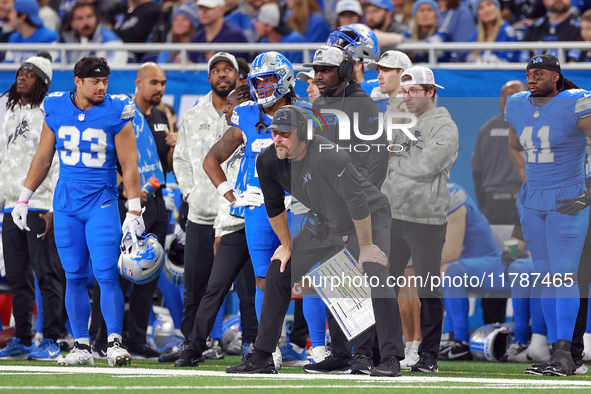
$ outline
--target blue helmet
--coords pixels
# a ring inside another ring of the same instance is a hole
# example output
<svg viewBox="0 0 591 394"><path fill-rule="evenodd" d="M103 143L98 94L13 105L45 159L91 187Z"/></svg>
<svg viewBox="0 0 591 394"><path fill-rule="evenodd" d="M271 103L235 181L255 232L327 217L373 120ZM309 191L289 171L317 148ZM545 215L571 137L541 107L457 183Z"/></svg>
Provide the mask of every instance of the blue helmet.
<svg viewBox="0 0 591 394"><path fill-rule="evenodd" d="M349 52L354 59L358 61L361 61L365 59L372 60L377 60L380 54L377 37L369 27L360 23L341 26L337 31L331 33L326 43L329 46L338 46Z"/></svg>
<svg viewBox="0 0 591 394"><path fill-rule="evenodd" d="M158 278L163 268L165 256L164 251L157 238L154 234L148 234L145 236L137 236L137 240L134 240L130 232L126 232L128 233L123 237L121 245L121 253L118 262L118 270L120 275L133 282L139 284L144 284Z"/></svg>
<svg viewBox="0 0 591 394"><path fill-rule="evenodd" d="M295 78L293 68L291 64L283 54L273 51L263 53L256 57L252 64L252 68L247 78L247 82L250 88L250 91L255 101L264 107L268 107L274 104L280 98L289 92L291 88L295 85ZM268 97L265 93L263 97L259 97L259 92L265 92L265 88L258 88L258 84L263 78L268 76L275 76L277 81L273 86L274 88L273 93Z"/></svg>

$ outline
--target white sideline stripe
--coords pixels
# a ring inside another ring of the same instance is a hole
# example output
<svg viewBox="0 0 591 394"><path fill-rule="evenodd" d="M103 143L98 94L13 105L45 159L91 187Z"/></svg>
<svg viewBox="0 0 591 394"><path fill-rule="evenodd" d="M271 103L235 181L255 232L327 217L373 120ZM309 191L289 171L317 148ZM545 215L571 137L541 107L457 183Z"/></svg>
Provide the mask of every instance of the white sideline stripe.
<svg viewBox="0 0 591 394"><path fill-rule="evenodd" d="M364 375L320 374L303 374L283 373L276 375L261 374L243 375L229 375L222 371L211 371L178 369L120 368L107 367L103 368L75 367L15 366L2 366L0 376L6 372L15 372L24 374L31 373L80 374L92 374L111 375L115 377L135 377L139 375L147 377L173 376L180 377L219 377L232 378L232 380L257 380L278 381L287 380L291 381L298 380L302 381L324 380L355 381L361 383L365 383L370 381L378 387L377 383L398 383L402 384L417 383L443 383L478 384L481 386L466 386L476 389L486 384L490 388L515 388L519 387L536 388L591 388L591 380L562 380L528 379L486 378L444 377L430 376L405 376L394 378L377 378ZM136 387L130 388L146 389L151 387ZM338 387L331 385L327 385L326 387ZM361 387L370 387L366 384ZM252 388L257 386L244 386ZM284 388L287 386L276 386ZM0 387L1 390L7 387ZM48 389L52 386L44 387Z"/></svg>
<svg viewBox="0 0 591 394"><path fill-rule="evenodd" d="M117 386L46 386L42 387L34 386L20 386L0 387L0 390L58 390L62 391L71 390L85 390L89 391L112 390L214 390L225 390L270 389L274 390L287 388L292 389L352 389L356 388L363 389L383 389L391 391L394 389L417 389L421 386L413 385L404 385L388 386L384 385L380 386L370 385L293 385L287 386L269 385L263 386L151 386L144 386L140 387L136 386L127 386L123 387ZM475 390L482 389L488 390L497 389L501 390L530 389L550 389L557 388L551 385L544 387L529 387L523 386L519 387L473 386L426 386L423 388L434 389L454 390L463 389ZM561 388L570 389L585 389L581 387L569 387L561 386Z"/></svg>

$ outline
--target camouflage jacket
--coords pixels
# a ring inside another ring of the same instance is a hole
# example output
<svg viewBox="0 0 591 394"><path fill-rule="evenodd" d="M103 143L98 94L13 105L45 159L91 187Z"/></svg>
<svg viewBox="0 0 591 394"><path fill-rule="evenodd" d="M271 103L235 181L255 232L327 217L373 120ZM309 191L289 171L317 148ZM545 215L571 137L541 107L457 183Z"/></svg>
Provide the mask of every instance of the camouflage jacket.
<svg viewBox="0 0 591 394"><path fill-rule="evenodd" d="M0 192L3 196L7 210L11 210L16 202L23 187L30 165L38 147L44 120L44 116L39 107L32 108L30 103L23 107L18 103L13 110L8 110L4 118L2 131L0 135L0 177L3 183ZM29 209L49 210L52 208L53 193L59 172L59 162L56 154L54 156L52 166L44 181L37 189L30 200Z"/></svg>
<svg viewBox="0 0 591 394"><path fill-rule="evenodd" d="M434 225L445 224L450 201L450 194L446 184L450 177L450 171L457 157L459 146L459 138L457 126L445 108L435 108L424 113L417 118L417 124L408 130L418 139L412 140L401 131L394 135L394 144L400 144L402 151L389 159L388 174L381 190L389 199L393 218L410 222Z"/></svg>
<svg viewBox="0 0 591 394"><path fill-rule="evenodd" d="M173 156L173 166L175 175L183 196L189 205L188 220L196 224L213 225L217 214L219 195L203 168L203 160L221 133L229 127L226 122L225 116L220 116L214 107L212 101L212 93L210 92L200 100L198 104L186 112L182 119L178 139Z"/></svg>
<svg viewBox="0 0 591 394"><path fill-rule="evenodd" d="M230 215L230 202L224 197L219 195L218 202L218 212L214 223L215 235L220 237L240 230L245 227L244 219L236 216ZM245 144L243 144L221 165L226 174L227 180L231 185L235 185L238 176L242 158L244 154L244 150ZM222 135L223 133L218 136L218 140Z"/></svg>

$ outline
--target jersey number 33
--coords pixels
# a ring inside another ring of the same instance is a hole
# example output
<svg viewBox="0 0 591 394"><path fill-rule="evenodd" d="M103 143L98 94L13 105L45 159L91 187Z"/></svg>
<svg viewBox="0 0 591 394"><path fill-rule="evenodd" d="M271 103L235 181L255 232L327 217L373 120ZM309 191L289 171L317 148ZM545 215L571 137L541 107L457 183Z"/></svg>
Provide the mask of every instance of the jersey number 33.
<svg viewBox="0 0 591 394"><path fill-rule="evenodd" d="M75 126L61 126L58 131L58 138L62 140L64 149L60 153L60 158L64 164L74 166L78 164L81 160L84 165L88 167L102 167L106 160L107 134L101 129L88 128L82 132ZM90 152L81 152L79 146L82 140L90 142Z"/></svg>

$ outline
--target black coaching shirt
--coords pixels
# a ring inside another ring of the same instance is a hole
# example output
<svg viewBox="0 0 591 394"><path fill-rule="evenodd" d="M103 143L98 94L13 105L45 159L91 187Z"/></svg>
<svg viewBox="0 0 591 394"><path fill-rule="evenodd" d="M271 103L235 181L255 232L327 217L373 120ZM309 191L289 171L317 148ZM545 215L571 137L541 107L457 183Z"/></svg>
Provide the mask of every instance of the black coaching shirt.
<svg viewBox="0 0 591 394"><path fill-rule="evenodd" d="M316 135L308 142L306 156L300 161L294 161L289 159L281 160L277 158L275 148L272 144L258 156L256 167L264 197L268 216L272 218L284 212L284 191L288 192L313 211L321 215L325 223L334 233L344 235L353 233L355 229L352 219L360 220L372 214L372 227L388 225L392 219L387 197L359 173L352 164L347 153L343 151L337 152L333 143L321 136Z"/></svg>

